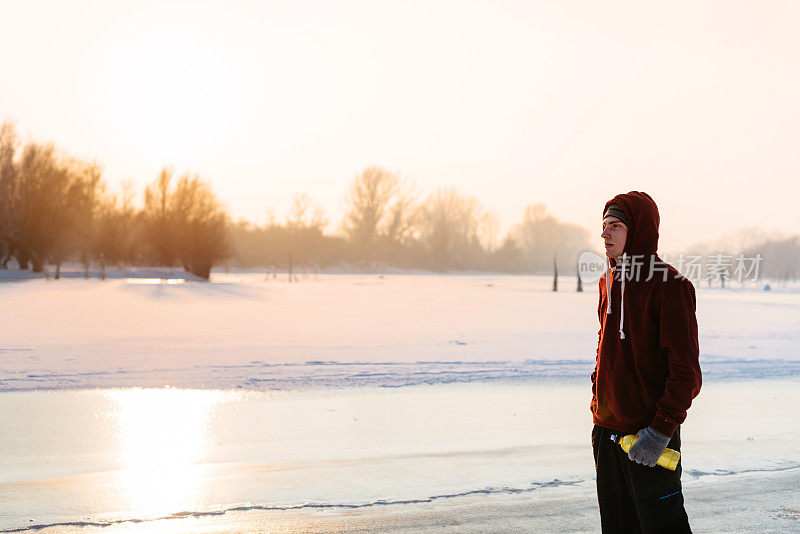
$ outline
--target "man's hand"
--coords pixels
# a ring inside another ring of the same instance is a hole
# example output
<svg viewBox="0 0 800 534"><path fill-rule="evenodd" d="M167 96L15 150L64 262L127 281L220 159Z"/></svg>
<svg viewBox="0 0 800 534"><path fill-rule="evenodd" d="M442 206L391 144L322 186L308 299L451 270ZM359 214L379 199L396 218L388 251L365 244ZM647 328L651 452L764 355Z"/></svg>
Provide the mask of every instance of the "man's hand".
<svg viewBox="0 0 800 534"><path fill-rule="evenodd" d="M629 459L637 463L651 467L656 466L658 459L664 451L670 440L670 438L647 426L636 434L639 439L630 449L628 453Z"/></svg>

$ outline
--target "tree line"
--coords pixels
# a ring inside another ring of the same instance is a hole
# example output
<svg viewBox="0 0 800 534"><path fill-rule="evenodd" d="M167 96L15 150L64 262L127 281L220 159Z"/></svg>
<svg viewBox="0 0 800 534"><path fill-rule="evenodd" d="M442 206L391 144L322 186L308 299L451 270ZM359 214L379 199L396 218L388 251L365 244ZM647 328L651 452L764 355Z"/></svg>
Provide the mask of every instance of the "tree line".
<svg viewBox="0 0 800 534"><path fill-rule="evenodd" d="M6 269L13 258L20 268L41 272L47 264L55 266L55 277L59 278L62 263L79 260L88 271L89 265L137 265L182 266L186 271L207 279L212 267L228 257L230 245L227 214L207 184L198 177L188 174L175 178L171 170L166 169L144 190L144 205L140 210L134 207L134 195L128 186L121 194L110 194L102 177L102 168L95 162L88 163L58 152L53 145L30 142L21 147L13 125L5 121L0 127L0 265Z"/></svg>
<svg viewBox="0 0 800 534"><path fill-rule="evenodd" d="M297 195L285 223L273 219L261 227L242 220L231 226L234 265L247 268L266 266L286 268L289 262L315 269L343 265L362 270L382 270L388 268L421 269L437 271L472 270L518 273L527 272L551 272L554 257L573 273L580 253L591 248L590 233L584 228L559 221L541 203L527 207L521 220L502 239L498 239L498 218L475 197L463 194L453 187L441 187L422 198L409 183L395 173L373 165L353 177L345 198L345 211L338 233L330 235L323 232L327 222L319 208L314 209L307 195Z"/></svg>
<svg viewBox="0 0 800 534"><path fill-rule="evenodd" d="M205 181L190 172L178 176L167 167L144 189L139 207L130 185L118 193L110 193L98 163L81 161L57 150L52 144L29 142L22 145L11 122L0 124L0 265L7 269L12 258L19 268L40 272L50 264L59 278L62 263L76 261L88 268L125 265L178 267L207 280L213 266L284 269L289 266L318 269L340 266L346 269L382 270L390 267L433 270L490 270L502 272L551 272L555 257L567 272L573 272L580 252L591 248L591 234L584 228L557 220L541 203L526 207L521 221L499 240L499 219L476 198L451 187L440 188L423 197L401 176L376 166L366 168L352 179L346 194L344 217L334 232L325 232L329 222L307 194L297 195L285 221L273 219L260 226L244 220L233 221Z"/></svg>

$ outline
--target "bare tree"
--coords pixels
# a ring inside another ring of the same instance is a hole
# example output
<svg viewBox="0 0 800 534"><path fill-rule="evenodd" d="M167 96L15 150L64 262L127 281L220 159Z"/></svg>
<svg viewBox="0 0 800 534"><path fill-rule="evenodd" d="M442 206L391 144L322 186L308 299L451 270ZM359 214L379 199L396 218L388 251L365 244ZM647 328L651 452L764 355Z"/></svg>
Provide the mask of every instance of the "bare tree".
<svg viewBox="0 0 800 534"><path fill-rule="evenodd" d="M185 174L177 182L173 191L171 187L172 172L165 168L156 180L146 189L144 215L147 239L155 251L159 261L167 265L174 265L175 261L180 261L185 270L205 279L209 279L211 267L229 255L228 216L206 183L197 176Z"/></svg>
<svg viewBox="0 0 800 534"><path fill-rule="evenodd" d="M489 253L493 253L495 249L500 226L500 222L496 214L492 211L486 211L480 219L478 227L478 238L483 248Z"/></svg>
<svg viewBox="0 0 800 534"><path fill-rule="evenodd" d="M796 280L800 275L800 235L795 235L780 239L769 239L758 245L749 248L742 252L744 261L742 265L748 272L740 273L742 279L746 280L758 276L758 278L771 278L783 281ZM736 274L736 270L739 266L739 254L731 254L733 265L730 269L734 272L729 274L728 280ZM763 257L763 262L754 260L759 256ZM737 274L734 278L740 278Z"/></svg>
<svg viewBox="0 0 800 534"><path fill-rule="evenodd" d="M555 217L548 213L544 204L535 204L525 208L522 222L515 226L511 233L512 237L519 243L522 250L524 260L529 270L540 271L545 271L556 254L565 259L572 265L577 265L577 258L581 251L590 248L590 236L587 230L576 225L561 222Z"/></svg>
<svg viewBox="0 0 800 534"><path fill-rule="evenodd" d="M143 213L144 223L144 236L153 251L155 260L158 264L173 267L177 261L177 237L174 216L170 204L170 190L173 173L172 169L164 167L154 182L145 189L145 201Z"/></svg>
<svg viewBox="0 0 800 534"><path fill-rule="evenodd" d="M184 175L178 182L172 201L175 218L178 228L179 248L183 265L186 270L204 279L209 279L211 267L227 257L229 253L228 224L228 216L206 183L195 176Z"/></svg>
<svg viewBox="0 0 800 534"><path fill-rule="evenodd" d="M303 193L295 194L293 198L292 205L287 218L287 228L296 230L314 228L321 230L326 226L327 222L321 207L312 205L311 196L305 192Z"/></svg>
<svg viewBox="0 0 800 534"><path fill-rule="evenodd" d="M133 206L133 192L127 183L119 195L106 195L98 203L95 224L96 228L94 233L93 254L103 269L109 264L115 265L135 261L135 255L133 251L133 232L136 220L136 212Z"/></svg>
<svg viewBox="0 0 800 534"><path fill-rule="evenodd" d="M391 243L403 243L414 236L415 214L415 206L416 202L414 194L411 190L411 186L406 183L401 183L401 187L396 193L389 207L388 219L387 217L379 234L387 241Z"/></svg>
<svg viewBox="0 0 800 534"><path fill-rule="evenodd" d="M313 264L313 258L317 255L321 242L324 241L323 230L327 224L322 207L313 205L309 194L304 192L294 196L292 206L287 217L285 226L281 227L274 224L270 225L267 231L271 242L271 252L276 258L276 263L283 264L285 261L289 271L290 281L294 278L292 272L294 266Z"/></svg>
<svg viewBox="0 0 800 534"><path fill-rule="evenodd" d="M485 212L478 198L461 195L455 188L441 188L429 196L418 212L418 227L421 240L427 248L431 258L431 266L436 269L462 268L483 251L478 237L479 228Z"/></svg>
<svg viewBox="0 0 800 534"><path fill-rule="evenodd" d="M60 216L60 234L49 251L49 259L56 267L55 279L60 279L61 265L70 258L78 255L84 266L85 275L88 279L90 259L94 238L98 192L104 188L102 181L102 170L96 163L88 164L72 159L64 159L61 164L67 173L69 182L69 205L65 207Z"/></svg>
<svg viewBox="0 0 800 534"><path fill-rule="evenodd" d="M72 250L72 246L76 241L74 237L81 210L86 203L87 187L86 176L76 171L72 162L58 158L52 145L41 146L31 142L24 149L19 168L17 206L14 223L16 255L21 268L26 268L30 260L34 272L41 272L45 262L52 256L58 265Z"/></svg>
<svg viewBox="0 0 800 534"><path fill-rule="evenodd" d="M73 238L76 242L81 262L84 267L85 276L88 277L97 228L96 219L98 209L99 199L105 188L102 178L102 169L98 163L87 164L79 161L72 161L70 167L74 176L74 180L79 190L76 194L74 209L74 219Z"/></svg>
<svg viewBox="0 0 800 534"><path fill-rule="evenodd" d="M15 155L18 145L17 135L13 123L7 121L0 124L0 263L3 268L7 268L7 263L14 251L14 225L17 196L17 186L15 162Z"/></svg>
<svg viewBox="0 0 800 534"><path fill-rule="evenodd" d="M379 258L385 260L395 246L402 243L412 234L414 225L413 214L414 199L410 185L396 174L376 166L372 166L363 170L352 182L346 198L346 212L342 226L347 237L357 248L360 254L369 261Z"/></svg>

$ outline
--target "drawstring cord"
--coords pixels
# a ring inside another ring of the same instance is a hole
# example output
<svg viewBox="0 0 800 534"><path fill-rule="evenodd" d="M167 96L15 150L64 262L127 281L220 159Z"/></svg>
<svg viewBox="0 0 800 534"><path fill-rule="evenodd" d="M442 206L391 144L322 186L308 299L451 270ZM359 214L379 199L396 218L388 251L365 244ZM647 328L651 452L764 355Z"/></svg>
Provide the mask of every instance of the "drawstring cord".
<svg viewBox="0 0 800 534"><path fill-rule="evenodd" d="M606 286L607 302L607 308L606 313L611 315L611 300L610 277L610 270L609 266L610 264L610 259L606 258L605 269Z"/></svg>
<svg viewBox="0 0 800 534"><path fill-rule="evenodd" d="M621 274L622 280L620 302L620 310L619 333L620 339L625 339L625 335L623 330L624 310L624 296L626 279L625 270L627 261L627 257L625 253L623 253L622 258L622 269Z"/></svg>
<svg viewBox="0 0 800 534"><path fill-rule="evenodd" d="M625 339L625 335L623 330L624 310L625 273L625 268L627 261L626 253L623 253L621 263L622 270L621 272L622 286L621 284L620 309L619 334L620 339ZM611 298L610 275L610 260L607 259L605 267L607 303L607 308L606 313L611 315Z"/></svg>

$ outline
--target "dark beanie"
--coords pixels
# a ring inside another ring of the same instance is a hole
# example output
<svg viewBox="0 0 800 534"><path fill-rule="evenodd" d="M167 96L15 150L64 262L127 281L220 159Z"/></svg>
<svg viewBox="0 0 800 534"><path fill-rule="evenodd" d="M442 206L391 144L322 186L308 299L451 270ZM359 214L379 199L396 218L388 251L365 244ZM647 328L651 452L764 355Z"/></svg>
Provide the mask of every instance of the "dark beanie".
<svg viewBox="0 0 800 534"><path fill-rule="evenodd" d="M603 219L609 216L612 216L618 219L625 224L628 225L627 217L623 209L617 204L610 204L603 215Z"/></svg>

